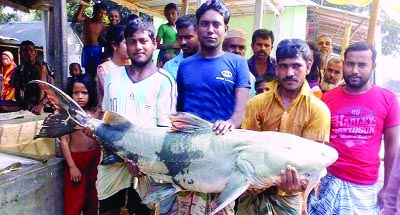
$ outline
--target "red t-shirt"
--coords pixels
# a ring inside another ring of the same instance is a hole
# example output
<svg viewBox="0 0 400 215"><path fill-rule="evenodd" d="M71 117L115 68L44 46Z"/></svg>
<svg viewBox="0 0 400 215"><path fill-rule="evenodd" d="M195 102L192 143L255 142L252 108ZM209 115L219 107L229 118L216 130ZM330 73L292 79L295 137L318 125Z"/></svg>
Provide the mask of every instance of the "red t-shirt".
<svg viewBox="0 0 400 215"><path fill-rule="evenodd" d="M366 185L370 185L375 184L378 178L380 161L379 152L381 145L382 135L385 128L396 126L400 124L400 117L399 104L396 95L390 91L373 85L371 89L365 93L360 95L350 95L345 93L342 86L325 93L322 98L329 108L331 112L331 116L330 145L338 151L339 157L335 163L328 167L328 172L342 180L357 184Z"/></svg>

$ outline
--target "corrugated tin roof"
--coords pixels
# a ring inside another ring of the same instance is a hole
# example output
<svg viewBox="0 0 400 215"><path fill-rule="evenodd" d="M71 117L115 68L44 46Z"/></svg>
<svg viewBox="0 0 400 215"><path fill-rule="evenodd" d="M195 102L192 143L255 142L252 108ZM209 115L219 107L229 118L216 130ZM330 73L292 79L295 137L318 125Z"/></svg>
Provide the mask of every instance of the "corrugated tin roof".
<svg viewBox="0 0 400 215"><path fill-rule="evenodd" d="M7 41L13 44L19 44L23 41L26 40L30 40L37 46L42 48L45 43L45 39L44 26L43 22L39 21L32 21L28 22L22 22L8 23L0 24L0 36L14 38L18 40L15 40Z"/></svg>
<svg viewBox="0 0 400 215"><path fill-rule="evenodd" d="M350 41L352 43L357 42L366 41L368 32L369 24L369 17L355 14L338 9L320 6L313 6L308 8L308 14L307 25L308 29L307 36L308 39L315 39L322 34L327 35L332 38L333 44L336 47L341 47L343 42L345 29L348 24L351 26Z"/></svg>
<svg viewBox="0 0 400 215"><path fill-rule="evenodd" d="M304 6L308 7L308 25L307 39L315 39L318 35L325 34L331 36L335 45L341 47L343 40L343 35L345 27L349 23L352 27L351 42L361 41L365 41L367 37L369 17L365 17L337 9L320 6L309 0L264 0L264 13L273 13L267 3L272 3L273 6L279 9L287 7ZM183 0L110 0L134 11L146 13L153 16L159 17L164 19L163 10L167 3L176 3L180 10ZM228 5L232 17L239 16L251 15L255 13L255 6L256 0L225 0L224 2ZM47 6L52 3L52 0L0 0L0 3L5 5L27 8ZM194 14L197 7L197 0L188 0L188 14ZM35 35L34 29L23 31L28 35ZM32 41L34 40L43 45L43 41L37 41L38 37L32 37ZM27 24L27 29L35 28ZM13 29L7 29L7 32L13 32ZM0 35L7 36L3 34L0 29ZM77 0L66 0L73 2Z"/></svg>
<svg viewBox="0 0 400 215"><path fill-rule="evenodd" d="M0 0L0 5L5 5L25 12L29 12L29 9L33 9L48 10L48 8L52 6L53 0Z"/></svg>

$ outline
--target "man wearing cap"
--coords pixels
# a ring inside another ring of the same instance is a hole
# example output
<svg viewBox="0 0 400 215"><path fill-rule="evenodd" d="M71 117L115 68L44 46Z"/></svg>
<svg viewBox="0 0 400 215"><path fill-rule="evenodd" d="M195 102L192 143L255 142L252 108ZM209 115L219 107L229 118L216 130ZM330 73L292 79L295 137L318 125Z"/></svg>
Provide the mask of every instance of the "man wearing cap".
<svg viewBox="0 0 400 215"><path fill-rule="evenodd" d="M224 51L233 53L245 57L247 38L247 33L241 29L233 28L234 29L229 29L227 35L224 40L222 47ZM254 96L256 94L255 87L255 79L254 75L250 72L249 73L249 79L251 86L249 93L250 98Z"/></svg>
<svg viewBox="0 0 400 215"><path fill-rule="evenodd" d="M275 75L275 59L269 56L272 48L273 48L274 36L272 31L265 29L258 29L253 33L251 46L254 53L254 55L248 60L248 64L250 71L256 78L260 76L267 75Z"/></svg>

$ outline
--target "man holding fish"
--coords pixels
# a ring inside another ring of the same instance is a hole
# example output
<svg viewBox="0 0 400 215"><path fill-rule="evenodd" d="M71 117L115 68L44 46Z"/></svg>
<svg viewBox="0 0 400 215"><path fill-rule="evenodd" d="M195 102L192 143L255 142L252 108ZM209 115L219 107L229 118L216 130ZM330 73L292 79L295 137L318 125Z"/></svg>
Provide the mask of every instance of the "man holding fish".
<svg viewBox="0 0 400 215"><path fill-rule="evenodd" d="M257 95L248 102L244 119L241 128L259 131L275 131L293 134L299 136L312 140L320 142L327 142L329 138L330 115L328 107L321 100L314 96L305 77L310 72L311 64L309 60L310 50L308 46L304 41L297 39L282 40L277 46L275 71L277 80L270 83L270 91ZM267 189L266 191L249 189L247 193L240 198L238 208L238 214L287 214L296 215L301 213L302 198L301 194L305 187L306 181L300 181L296 170L292 167L288 166L286 171L281 170L281 182L277 185Z"/></svg>
<svg viewBox="0 0 400 215"><path fill-rule="evenodd" d="M200 45L200 52L183 60L179 67L177 75L178 96L177 103L177 111L182 111L194 114L214 124L213 129L217 134L224 134L235 128L239 128L243 117L245 105L248 99L250 86L247 62L243 57L222 51L222 44L228 29L228 24L230 17L229 11L225 4L221 1L207 1L196 11L197 25L197 32ZM189 192L178 197L179 203L179 214L208 214L213 210L212 201L217 195L194 192ZM223 209L223 214L234 214L233 205L229 205Z"/></svg>
<svg viewBox="0 0 400 215"><path fill-rule="evenodd" d="M137 19L129 23L125 30L125 36L128 55L132 62L131 66L122 66L114 68L107 76L105 82L103 105L104 109L113 111L122 115L132 123L138 125L148 127L165 127L170 125L169 114L175 111L176 91L176 87L174 79L167 71L157 68L152 61L153 52L156 48L156 44L154 36L154 28L151 24L141 19ZM99 171L97 183L98 194L100 201L100 214L119 214L121 209L125 204L125 197L127 191L128 195L127 207L130 214L151 214L146 205L140 204L141 200L136 191L131 185L131 177L128 170L137 168L129 160L127 165L120 163L108 165L99 165ZM145 175L139 178L139 185L138 192L143 193L147 191L139 188L144 188L148 180ZM161 213L172 214L173 206L171 205L164 207L162 202ZM104 164L105 155L103 155L103 162ZM172 204L171 200L168 204Z"/></svg>

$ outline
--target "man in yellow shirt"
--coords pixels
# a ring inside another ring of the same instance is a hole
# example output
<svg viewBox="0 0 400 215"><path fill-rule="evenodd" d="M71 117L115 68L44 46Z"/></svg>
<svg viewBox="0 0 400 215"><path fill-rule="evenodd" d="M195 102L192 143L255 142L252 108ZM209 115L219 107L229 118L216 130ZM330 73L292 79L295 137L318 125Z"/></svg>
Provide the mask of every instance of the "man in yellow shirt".
<svg viewBox="0 0 400 215"><path fill-rule="evenodd" d="M257 95L248 102L245 113L245 117L242 123L241 128L258 131L275 131L289 133L320 142L326 142L329 140L330 118L330 112L326 105L320 100L314 96L305 78L309 72L312 64L309 60L310 50L308 46L304 41L298 39L282 40L277 46L275 72L278 80L268 83L270 91ZM237 214L259 215L269 214L287 214L296 215L301 214L302 195L304 182L298 184L286 183L281 182L278 186L269 188L265 191L260 191L249 189L247 193L240 198L237 210ZM293 167L289 167L281 172L281 181L293 181L289 179L297 176L297 172Z"/></svg>

